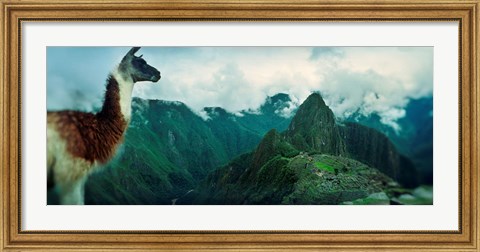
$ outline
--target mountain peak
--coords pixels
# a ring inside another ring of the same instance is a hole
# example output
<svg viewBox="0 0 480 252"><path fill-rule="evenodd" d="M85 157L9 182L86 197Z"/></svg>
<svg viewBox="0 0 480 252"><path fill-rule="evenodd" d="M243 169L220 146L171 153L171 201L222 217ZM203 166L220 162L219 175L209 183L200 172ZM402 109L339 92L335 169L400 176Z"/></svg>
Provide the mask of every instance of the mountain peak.
<svg viewBox="0 0 480 252"><path fill-rule="evenodd" d="M308 96L308 98L299 106L298 110L291 123L289 129L294 131L296 124L301 125L306 129L318 124L321 124L322 126L330 124L335 124L335 119L333 113L330 109L325 103L323 99L319 93L313 93Z"/></svg>
<svg viewBox="0 0 480 252"><path fill-rule="evenodd" d="M319 92L315 92L311 94L310 94L303 104L302 105L304 104L309 107L312 106L319 108L323 107L327 107L322 97Z"/></svg>
<svg viewBox="0 0 480 252"><path fill-rule="evenodd" d="M319 152L337 155L345 153L345 145L339 134L339 130L335 120L334 114L326 104L319 93L312 93L300 106L296 114L292 120L285 134L293 145L298 149L319 151Z"/></svg>

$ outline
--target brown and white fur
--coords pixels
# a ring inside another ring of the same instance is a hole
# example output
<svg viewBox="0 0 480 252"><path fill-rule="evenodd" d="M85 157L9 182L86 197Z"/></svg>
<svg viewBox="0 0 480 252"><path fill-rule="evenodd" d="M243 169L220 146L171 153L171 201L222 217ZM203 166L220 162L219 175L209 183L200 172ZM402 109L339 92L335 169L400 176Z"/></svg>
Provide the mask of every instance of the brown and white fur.
<svg viewBox="0 0 480 252"><path fill-rule="evenodd" d="M54 185L58 192L60 204L84 204L84 186L88 176L99 164L104 164L110 160L123 140L124 133L129 123L131 115L131 95L135 83L139 81L148 81L157 82L160 78L160 72L148 64L140 57L134 55L140 48L134 46L124 57L118 67L111 72L107 80L106 91L102 109L95 114L76 111L59 111L47 113L47 182L49 186Z"/></svg>

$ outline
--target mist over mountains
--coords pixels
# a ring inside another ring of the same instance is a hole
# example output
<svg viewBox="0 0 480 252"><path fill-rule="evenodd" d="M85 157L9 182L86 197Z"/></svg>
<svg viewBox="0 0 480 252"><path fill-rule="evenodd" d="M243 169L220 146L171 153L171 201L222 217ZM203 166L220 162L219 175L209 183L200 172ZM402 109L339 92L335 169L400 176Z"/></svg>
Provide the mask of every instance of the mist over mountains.
<svg viewBox="0 0 480 252"><path fill-rule="evenodd" d="M367 118L360 115L354 115L340 122L323 100L320 94L314 93L297 108L287 94L278 94L268 98L258 110L232 114L220 107L206 107L200 114L192 112L184 103L134 98L132 104L132 120L125 137L125 142L114 159L101 171L91 176L86 185L86 204L314 204L338 204L357 201L371 197L398 201L399 192L407 188L414 188L421 184L431 184L432 164L432 140L433 121L430 114L432 99L428 98L411 101L406 110L406 116L398 121L403 130L400 135L373 115Z"/></svg>

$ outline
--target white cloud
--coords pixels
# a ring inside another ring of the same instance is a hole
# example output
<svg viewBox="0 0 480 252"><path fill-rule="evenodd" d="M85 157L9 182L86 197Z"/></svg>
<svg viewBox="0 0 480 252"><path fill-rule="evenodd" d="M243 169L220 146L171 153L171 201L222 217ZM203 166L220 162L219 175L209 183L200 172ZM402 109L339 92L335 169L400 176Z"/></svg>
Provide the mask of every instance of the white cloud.
<svg viewBox="0 0 480 252"><path fill-rule="evenodd" d="M382 118L382 122L393 127L398 127L395 122L404 115L404 109L409 99L432 95L433 85L433 48L426 47L264 47L147 47L140 50L147 62L162 71L162 79L157 83L137 83L133 94L142 98L181 101L197 112L202 111L203 107L222 107L233 114L242 110L256 111L267 97L281 92L290 94L296 104L300 104L313 91L320 91L326 102L338 117L344 117L354 112L359 112L363 114L378 113ZM47 56L54 59L48 66L48 107L76 107L63 99L66 93L80 92L83 96L91 98L91 104L99 103L104 87L104 81L108 72L104 66L114 66L129 48L70 48L75 57L75 64L64 64L70 55L64 51L68 49L57 49L64 53L58 53L55 48L50 48ZM61 86L59 79L68 79L70 84ZM282 112L286 115L292 111L293 105ZM89 99L85 99L83 106L87 109Z"/></svg>
<svg viewBox="0 0 480 252"><path fill-rule="evenodd" d="M200 110L202 111L198 111L197 114L205 121L210 120L211 118L208 113L204 110Z"/></svg>
<svg viewBox="0 0 480 252"><path fill-rule="evenodd" d="M287 102L285 107L276 110L275 113L285 118L289 118L293 116L295 112L299 105L298 103L292 101L288 101L290 102Z"/></svg>
<svg viewBox="0 0 480 252"><path fill-rule="evenodd" d="M324 94L326 101L338 117L346 117L357 111L365 116L376 112L381 118L382 123L390 126L396 130L400 130L396 121L406 115L404 109L410 98L418 98L431 95L433 90L433 49L424 47L420 48L397 48L393 47L371 48L355 47L351 48L344 48L344 54L333 62L320 59L316 61L320 74L325 77L318 89Z"/></svg>

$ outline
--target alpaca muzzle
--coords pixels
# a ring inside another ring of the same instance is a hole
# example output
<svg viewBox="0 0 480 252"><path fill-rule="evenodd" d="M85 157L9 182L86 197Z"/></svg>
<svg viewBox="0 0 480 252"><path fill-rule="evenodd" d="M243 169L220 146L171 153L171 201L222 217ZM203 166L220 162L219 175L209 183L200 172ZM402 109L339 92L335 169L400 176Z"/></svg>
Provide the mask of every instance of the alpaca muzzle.
<svg viewBox="0 0 480 252"><path fill-rule="evenodd" d="M152 76L150 80L153 82L157 82L161 79L161 75L159 71L158 73Z"/></svg>

